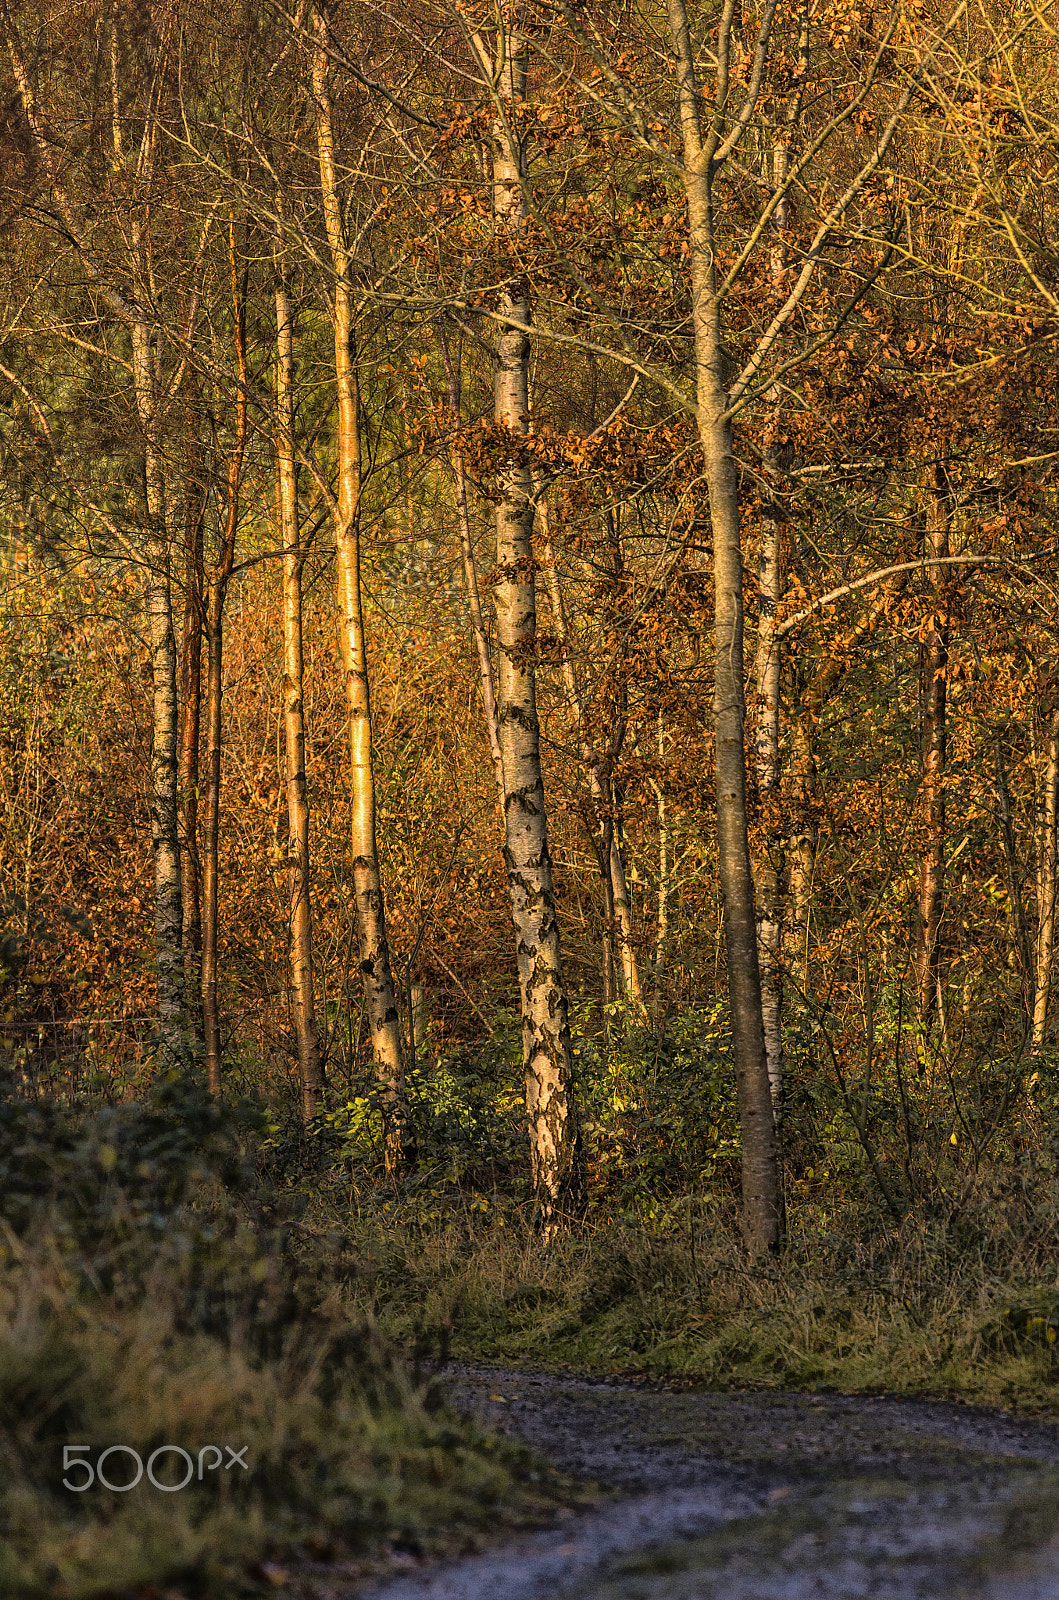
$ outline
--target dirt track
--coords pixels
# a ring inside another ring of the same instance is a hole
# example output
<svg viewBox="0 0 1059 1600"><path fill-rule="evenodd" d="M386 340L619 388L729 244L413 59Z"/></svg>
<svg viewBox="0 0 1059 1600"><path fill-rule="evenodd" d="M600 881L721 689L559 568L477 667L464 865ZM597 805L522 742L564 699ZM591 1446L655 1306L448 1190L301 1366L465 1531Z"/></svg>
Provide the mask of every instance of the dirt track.
<svg viewBox="0 0 1059 1600"><path fill-rule="evenodd" d="M1059 1428L977 1408L879 1398L645 1391L512 1370L462 1369L446 1376L452 1403L530 1445L564 1470L620 1491L596 1510L568 1518L553 1530L524 1535L490 1553L405 1574L363 1591L374 1600L846 1600L865 1595L885 1600L1059 1600Z"/></svg>

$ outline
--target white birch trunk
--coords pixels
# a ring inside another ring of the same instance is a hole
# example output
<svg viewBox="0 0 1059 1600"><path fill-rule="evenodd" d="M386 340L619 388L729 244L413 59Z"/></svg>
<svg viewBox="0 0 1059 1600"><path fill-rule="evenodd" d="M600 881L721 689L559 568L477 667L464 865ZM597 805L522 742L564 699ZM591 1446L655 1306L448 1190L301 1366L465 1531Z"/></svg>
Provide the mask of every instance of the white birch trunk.
<svg viewBox="0 0 1059 1600"><path fill-rule="evenodd" d="M512 450L499 475L500 500L496 512L497 554L494 593L498 639L498 729L505 785L505 855L515 935L522 1008L524 1061L533 1189L545 1237L552 1233L563 1215L580 1204L582 1183L576 1108L573 1097L571 1044L556 911L540 755L535 676L536 622L533 489L531 471L519 442L529 434L529 374L531 310L526 285L518 278L505 284L499 298L505 322L495 339L494 420L511 436ZM500 99L493 135L492 174L497 233L517 237L524 214L522 152L514 119L525 92L526 59L518 36L508 31L501 47L507 53L492 65Z"/></svg>

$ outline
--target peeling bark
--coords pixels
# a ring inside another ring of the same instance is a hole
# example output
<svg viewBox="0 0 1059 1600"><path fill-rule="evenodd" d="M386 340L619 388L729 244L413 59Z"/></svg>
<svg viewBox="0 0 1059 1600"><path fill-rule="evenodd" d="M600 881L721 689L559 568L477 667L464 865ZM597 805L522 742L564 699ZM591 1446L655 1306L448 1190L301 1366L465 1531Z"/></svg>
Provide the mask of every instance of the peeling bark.
<svg viewBox="0 0 1059 1600"><path fill-rule="evenodd" d="M496 337L494 372L494 416L510 439L510 452L499 473L500 498L496 514L497 555L494 593L498 638L498 729L505 783L505 856L515 936L522 1009L524 1062L533 1190L546 1237L566 1214L581 1204L582 1180L576 1106L573 1099L572 1056L541 769L535 681L536 621L533 484L523 440L529 432L529 370L531 310L526 284L516 278L503 286L499 304L507 321ZM524 216L523 155L514 118L526 88L526 62L522 40L508 32L501 47L506 53L494 62L479 48L498 90L498 111L493 132L492 167L495 223L498 233L516 236Z"/></svg>

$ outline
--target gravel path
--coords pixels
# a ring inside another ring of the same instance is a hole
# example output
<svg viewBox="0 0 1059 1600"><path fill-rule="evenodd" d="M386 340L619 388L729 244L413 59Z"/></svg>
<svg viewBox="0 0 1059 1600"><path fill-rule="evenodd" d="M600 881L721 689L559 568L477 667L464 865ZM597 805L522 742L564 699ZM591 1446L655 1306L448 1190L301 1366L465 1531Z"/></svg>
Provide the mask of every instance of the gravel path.
<svg viewBox="0 0 1059 1600"><path fill-rule="evenodd" d="M365 1600L855 1600L1059 1600L1059 1431L1056 1426L977 1408L900 1400L783 1394L718 1395L683 1391L658 1392L507 1369L453 1369L444 1380L453 1404L509 1436L522 1439L563 1470L618 1491L597 1509L569 1516L554 1529L522 1535L490 1553L405 1573L360 1591Z"/></svg>

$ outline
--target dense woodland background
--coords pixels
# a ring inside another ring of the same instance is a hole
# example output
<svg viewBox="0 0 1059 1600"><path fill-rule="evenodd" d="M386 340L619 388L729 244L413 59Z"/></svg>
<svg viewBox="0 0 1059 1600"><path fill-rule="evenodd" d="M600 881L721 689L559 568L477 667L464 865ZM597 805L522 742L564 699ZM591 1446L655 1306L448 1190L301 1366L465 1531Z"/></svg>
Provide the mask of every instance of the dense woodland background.
<svg viewBox="0 0 1059 1600"><path fill-rule="evenodd" d="M1057 431L1059 44L1054 8L989 0L745 0L590 1L0 0L0 1590L55 1599L275 1592L279 1557L362 1576L381 1552L453 1549L573 1493L530 1459L444 1412L428 1378L449 1353L723 1385L927 1392L1054 1411L1059 1364L1059 1055L1053 982L1059 810ZM174 1498L64 1489L65 1449L200 1447L239 1434L255 1470Z"/></svg>
<svg viewBox="0 0 1059 1600"><path fill-rule="evenodd" d="M445 1172L487 1205L497 1183L559 1212L618 1203L659 1216L683 1194L734 1194L742 1129L748 1236L778 1243L784 1202L746 1170L747 1133L780 1146L788 1214L861 1196L891 1218L965 1204L986 1173L1047 1157L1055 1116L1053 965L1059 736L1055 616L1056 50L1054 19L1032 6L788 4L623 8L333 5L5 3L0 370L3 554L0 870L4 1049L18 1095L140 1097L165 1064L206 1063L215 1092L263 1095L277 1149L305 1117L326 1169L355 1186ZM523 955L536 894L546 957L517 966L511 907L549 852L553 874L515 907ZM553 1035L526 1008L544 965ZM512 774L514 757L542 775L545 812ZM532 1169L524 1156L523 1071L529 1070ZM746 836L754 902L740 889L737 845ZM512 372L528 402L503 409ZM497 799L507 760L507 841Z"/></svg>

